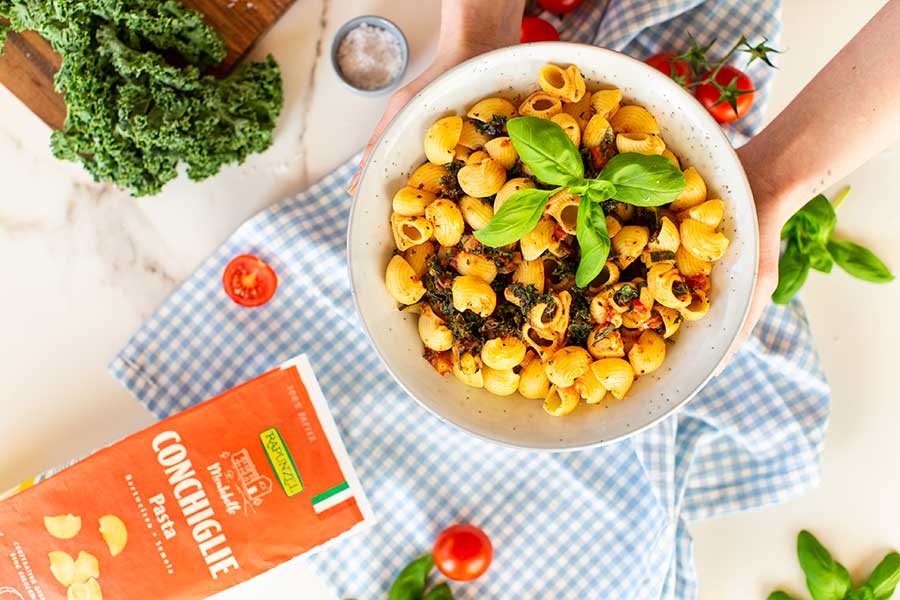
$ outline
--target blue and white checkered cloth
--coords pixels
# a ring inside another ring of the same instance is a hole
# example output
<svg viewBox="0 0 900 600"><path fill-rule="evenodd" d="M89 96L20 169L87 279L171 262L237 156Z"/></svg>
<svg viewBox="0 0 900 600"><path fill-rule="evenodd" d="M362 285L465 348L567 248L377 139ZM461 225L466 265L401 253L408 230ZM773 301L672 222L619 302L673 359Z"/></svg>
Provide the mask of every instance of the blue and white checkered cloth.
<svg viewBox="0 0 900 600"><path fill-rule="evenodd" d="M379 520L372 530L324 550L308 560L344 597L383 598L392 578L410 559L428 550L436 534L449 523L472 522L487 530L495 545L495 563L477 582L453 586L457 598L692 599L697 593L688 522L773 503L795 495L816 481L830 398L801 306L769 307L753 334L726 369L680 413L627 440L595 450L564 454L535 453L495 446L465 434L429 415L395 384L364 337L351 301L345 255L346 223L350 201L345 189L358 161L357 156L303 193L268 209L246 223L164 303L111 363L111 371L158 417L171 415L240 383L301 352L308 353ZM625 0L587 3L559 23L564 38L603 44L643 57L659 48L685 50L687 30L703 41L716 36L725 48L743 33L778 40L778 0ZM230 257L247 252L264 257L281 277L275 300L254 311L237 307L222 293L221 274ZM760 124L759 104L734 135L739 140ZM768 72L752 69L754 81L767 82Z"/></svg>

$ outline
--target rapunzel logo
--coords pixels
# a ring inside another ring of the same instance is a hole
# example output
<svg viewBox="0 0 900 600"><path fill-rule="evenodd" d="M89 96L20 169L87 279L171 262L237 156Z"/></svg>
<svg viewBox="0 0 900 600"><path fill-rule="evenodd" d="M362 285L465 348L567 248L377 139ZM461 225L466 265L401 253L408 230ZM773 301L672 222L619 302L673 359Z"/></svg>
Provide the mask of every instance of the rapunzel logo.
<svg viewBox="0 0 900 600"><path fill-rule="evenodd" d="M292 497L303 491L303 484L297 467L281 435L274 426L261 432L259 436L268 459L278 480L287 496Z"/></svg>

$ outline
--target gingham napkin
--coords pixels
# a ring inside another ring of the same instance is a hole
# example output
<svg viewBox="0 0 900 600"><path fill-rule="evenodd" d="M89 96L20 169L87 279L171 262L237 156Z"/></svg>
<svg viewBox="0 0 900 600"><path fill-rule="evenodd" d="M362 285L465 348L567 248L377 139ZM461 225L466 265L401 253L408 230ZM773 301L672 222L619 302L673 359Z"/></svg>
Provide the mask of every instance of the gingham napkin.
<svg viewBox="0 0 900 600"><path fill-rule="evenodd" d="M487 530L495 545L494 565L478 582L453 586L457 598L694 599L696 584L688 522L785 500L816 481L830 398L801 306L771 307L727 369L678 414L628 440L596 450L565 454L540 454L494 446L467 435L429 415L394 383L363 335L350 299L344 237L350 200L345 191L359 157L355 157L306 191L277 205L248 221L158 309L109 366L114 374L155 414L163 418L242 382L299 353L308 353L379 520L371 531L331 547L308 559L342 597L382 598L396 573L411 559L425 551L443 526L472 521ZM588 3L561 22L564 39L596 42L643 57L659 47L682 50L689 29L702 41L717 36L724 47L744 33L778 38L778 1L630 1ZM229 259L246 251L264 257L280 275L280 287L273 301L258 310L243 309L230 302L221 289L220 276ZM759 123L759 104L734 135L737 140ZM767 72L750 69L756 82L766 82Z"/></svg>

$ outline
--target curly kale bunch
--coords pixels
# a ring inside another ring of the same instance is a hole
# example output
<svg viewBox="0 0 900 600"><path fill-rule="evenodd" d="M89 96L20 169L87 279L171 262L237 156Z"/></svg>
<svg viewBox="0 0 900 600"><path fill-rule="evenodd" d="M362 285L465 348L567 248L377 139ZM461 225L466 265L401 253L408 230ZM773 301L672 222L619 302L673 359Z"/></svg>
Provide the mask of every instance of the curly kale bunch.
<svg viewBox="0 0 900 600"><path fill-rule="evenodd" d="M69 111L63 130L52 133L51 146L56 157L81 162L97 181L111 182L139 196L152 195L177 176L179 162L186 163L188 177L198 181L217 173L223 164L242 161L251 153L263 151L271 145L272 133L283 102L280 69L270 55L265 62L243 64L221 80L202 73L208 68L220 64L227 54L223 38L204 21L201 14L173 0L0 0L0 15L9 18L13 30L34 30L47 40L63 60L55 79L56 88L64 97ZM0 28L0 49L5 36Z"/></svg>

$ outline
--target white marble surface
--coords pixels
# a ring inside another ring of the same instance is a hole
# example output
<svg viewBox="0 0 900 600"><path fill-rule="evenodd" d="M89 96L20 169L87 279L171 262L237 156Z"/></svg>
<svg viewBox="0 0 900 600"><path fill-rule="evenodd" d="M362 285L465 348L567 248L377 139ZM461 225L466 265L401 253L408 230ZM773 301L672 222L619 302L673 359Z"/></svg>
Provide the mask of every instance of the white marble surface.
<svg viewBox="0 0 900 600"><path fill-rule="evenodd" d="M0 377L4 389L0 423L0 489L120 437L150 422L150 416L105 372L106 363L161 300L245 218L274 201L316 180L363 145L388 99L355 96L342 87L331 70L328 53L333 32L350 17L366 13L383 15L400 24L411 44L410 78L430 62L438 24L439 0L417 2L413 11L404 0L301 0L255 50L256 56L272 51L284 69L286 103L273 149L200 184L177 180L158 197L135 200L115 190L94 185L74 166L53 160L47 146L48 129L2 88L0 94L0 253L4 285L0 323L6 342L0 350ZM801 593L803 584L792 549L798 528L814 529L857 576L864 576L888 547L900 547L900 511L896 511L900 466L895 440L900 404L895 382L896 359L895 339L900 329L900 283L877 287L838 274L812 276L803 293L834 394L834 410L826 448L822 484L804 497L782 505L692 526L702 599L762 599L777 583ZM769 113L776 113L885 0L785 0L785 50ZM899 144L848 177L855 192L840 211L840 232L866 242L900 272L900 210L889 175L900 172ZM310 590L302 598L328 598L301 566L287 565L222 595L231 598L297 598L297 589ZM333 135L333 123L341 123L341 135Z"/></svg>

